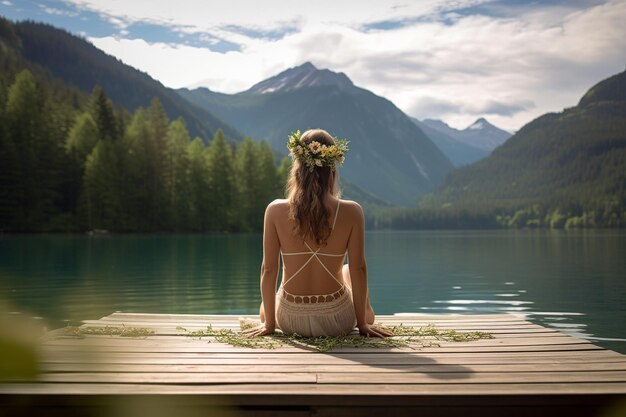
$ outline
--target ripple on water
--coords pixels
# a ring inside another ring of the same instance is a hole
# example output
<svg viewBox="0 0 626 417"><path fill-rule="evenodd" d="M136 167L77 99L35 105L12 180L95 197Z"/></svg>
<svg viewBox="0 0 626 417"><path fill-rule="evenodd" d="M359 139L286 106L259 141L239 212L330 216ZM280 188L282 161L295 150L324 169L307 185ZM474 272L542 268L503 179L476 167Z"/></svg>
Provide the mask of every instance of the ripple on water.
<svg viewBox="0 0 626 417"><path fill-rule="evenodd" d="M535 304L531 301L513 300L482 300L462 299L457 300L434 300L433 303L464 304L497 304L510 305L515 306L525 304Z"/></svg>

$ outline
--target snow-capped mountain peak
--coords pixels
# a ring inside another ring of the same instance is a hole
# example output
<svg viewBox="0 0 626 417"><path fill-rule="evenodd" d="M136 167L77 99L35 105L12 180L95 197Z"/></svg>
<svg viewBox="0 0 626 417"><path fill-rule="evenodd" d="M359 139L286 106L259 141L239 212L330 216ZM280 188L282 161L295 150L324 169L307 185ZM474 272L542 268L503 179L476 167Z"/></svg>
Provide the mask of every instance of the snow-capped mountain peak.
<svg viewBox="0 0 626 417"><path fill-rule="evenodd" d="M430 127L451 137L456 140L483 150L491 151L506 141L512 134L489 123L485 118L481 117L466 128L462 130L455 129L440 120L434 119L426 119L422 122Z"/></svg>
<svg viewBox="0 0 626 417"><path fill-rule="evenodd" d="M467 130L471 130L484 129L490 125L484 118L478 118L474 123L467 127Z"/></svg>
<svg viewBox="0 0 626 417"><path fill-rule="evenodd" d="M272 77L262 81L254 85L243 93L250 94L262 94L291 91L303 88L327 85L331 85L343 89L354 86L352 82L343 72L338 73L325 69L318 69L310 62L306 62L302 65L290 68Z"/></svg>

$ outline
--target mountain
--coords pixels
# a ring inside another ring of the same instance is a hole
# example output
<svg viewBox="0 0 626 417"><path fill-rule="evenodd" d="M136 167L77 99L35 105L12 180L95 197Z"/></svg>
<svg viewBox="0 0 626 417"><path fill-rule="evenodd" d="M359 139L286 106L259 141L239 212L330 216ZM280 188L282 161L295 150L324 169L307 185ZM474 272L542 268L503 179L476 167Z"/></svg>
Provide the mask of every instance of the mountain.
<svg viewBox="0 0 626 417"><path fill-rule="evenodd" d="M584 95L577 106L568 108L559 113L548 113L527 124L486 158L468 166L459 168L448 176L442 186L421 201L421 207L489 207L497 211L503 208L512 208L514 213L508 222L526 221L523 216L532 216L534 224L545 222L558 223L569 216L574 224L613 226L626 223L626 87L626 70L597 84Z"/></svg>
<svg viewBox="0 0 626 417"><path fill-rule="evenodd" d="M505 142L512 134L495 126L490 123L484 118L480 118L466 128L462 130L452 128L440 120L426 119L421 122L429 127L447 135L453 139L465 144L490 152L498 146Z"/></svg>
<svg viewBox="0 0 626 417"><path fill-rule="evenodd" d="M326 69L317 69L311 62L307 62L302 65L284 71L277 75L256 84L244 92L250 94L263 94L275 92L285 92L297 90L301 88L320 86L324 85L329 86L334 86L341 91L355 87L352 82L344 73L336 73Z"/></svg>
<svg viewBox="0 0 626 417"><path fill-rule="evenodd" d="M221 128L227 137L234 139L241 139L241 133L206 110L191 104L182 98L173 90L164 86L145 73L125 64L116 58L103 52L85 39L53 26L28 20L16 22L11 22L0 17L3 26L12 28L11 32L17 36L18 42L11 41L17 49L17 53L27 61L47 69L51 75L88 93L98 84L105 90L108 97L117 105L121 105L131 112L140 106L148 107L152 98L157 97L162 104L169 118L183 117L192 136L200 136L206 143L212 138L215 131ZM4 31L0 35L6 34L10 32Z"/></svg>
<svg viewBox="0 0 626 417"><path fill-rule="evenodd" d="M433 128L430 125L415 118L410 118L412 120L451 161L455 167L466 165L472 163L485 157L489 154L489 151L465 143L452 137L440 130ZM440 123L447 127L442 121ZM431 120L431 123L437 121Z"/></svg>
<svg viewBox="0 0 626 417"><path fill-rule="evenodd" d="M204 88L177 90L182 97L216 115L245 134L257 139L266 139L274 149L282 155L287 155L286 143L288 134L293 131L321 127L336 137L350 139L350 150L340 173L353 184L381 199L397 204L410 205L415 204L419 196L435 188L453 168L452 163L412 121L390 101L365 89L355 86L345 74L317 68L308 62L299 66L291 68L256 84L247 90L236 94L217 93Z"/></svg>
<svg viewBox="0 0 626 417"><path fill-rule="evenodd" d="M578 105L579 107L592 105L594 103L610 101L624 101L626 98L626 77L623 72L600 82L591 88L580 100Z"/></svg>

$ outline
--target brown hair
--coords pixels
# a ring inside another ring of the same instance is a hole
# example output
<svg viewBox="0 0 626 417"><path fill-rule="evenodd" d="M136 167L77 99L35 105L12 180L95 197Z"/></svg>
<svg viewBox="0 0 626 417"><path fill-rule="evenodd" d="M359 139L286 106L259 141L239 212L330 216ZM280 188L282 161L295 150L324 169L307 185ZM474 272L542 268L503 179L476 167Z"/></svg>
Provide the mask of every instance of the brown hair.
<svg viewBox="0 0 626 417"><path fill-rule="evenodd" d="M294 220L293 233L304 238L311 234L318 245L326 245L326 241L331 232L330 211L324 204L325 199L329 191L335 196L340 198L341 194L338 184L339 177L335 166L334 174L331 166L315 167L311 173L305 163L297 157L292 164L286 187L287 198L289 205L289 219ZM332 146L336 142L329 133L322 129L310 129L303 133L300 139L306 146L313 141L317 141L322 145Z"/></svg>

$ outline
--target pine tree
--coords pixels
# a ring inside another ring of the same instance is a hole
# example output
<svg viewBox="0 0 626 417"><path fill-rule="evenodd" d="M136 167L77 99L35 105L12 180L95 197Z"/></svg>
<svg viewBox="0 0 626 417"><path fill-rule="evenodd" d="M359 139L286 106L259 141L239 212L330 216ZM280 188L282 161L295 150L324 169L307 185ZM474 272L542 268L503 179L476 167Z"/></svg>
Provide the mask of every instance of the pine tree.
<svg viewBox="0 0 626 417"><path fill-rule="evenodd" d="M278 168L278 188L277 192L281 197L279 198L286 198L286 186L290 171L291 170L292 162L291 158L287 156L282 158Z"/></svg>
<svg viewBox="0 0 626 417"><path fill-rule="evenodd" d="M257 215L259 200L261 199L260 178L261 173L260 169L259 152L259 145L249 137L245 137L243 141L237 145L235 153L236 187L237 191L236 195L237 219L243 231L250 232L255 230L256 222L255 216Z"/></svg>
<svg viewBox="0 0 626 417"><path fill-rule="evenodd" d="M183 230L187 221L187 214L186 201L189 196L189 159L187 151L190 141L189 135L183 118L178 118L169 125L166 142L165 177L165 186L168 202L168 207L170 212L168 217L171 219L171 229L178 231Z"/></svg>
<svg viewBox="0 0 626 417"><path fill-rule="evenodd" d="M92 91L89 104L89 110L96 124L99 139L106 140L115 141L121 136L120 134L118 122L115 117L112 102L107 97L103 89L97 84Z"/></svg>
<svg viewBox="0 0 626 417"><path fill-rule="evenodd" d="M210 217L211 223L210 230L217 231L228 231L233 230L236 222L236 213L234 205L236 194L235 172L233 160L233 152L221 129L218 129L215 134L207 150L209 194L210 204Z"/></svg>
<svg viewBox="0 0 626 417"><path fill-rule="evenodd" d="M9 87L5 117L6 123L5 138L2 145L5 150L6 158L10 160L16 157L18 162L11 176L17 179L15 186L11 186L14 214L9 228L19 231L37 230L43 231L58 212L56 205L59 198L59 186L62 149L55 135L50 133L54 131L46 104L46 98L29 70L23 70L16 77L15 82Z"/></svg>
<svg viewBox="0 0 626 417"><path fill-rule="evenodd" d="M168 213L166 206L167 199L166 196L164 174L165 176L165 162L166 144L169 122L168 118L158 98L154 97L147 111L147 118L149 134L148 149L147 147L149 167L148 178L147 184L149 188L149 194L151 198L150 210L147 214L150 218L151 230L164 230L169 222L167 217Z"/></svg>
<svg viewBox="0 0 626 417"><path fill-rule="evenodd" d="M84 177L83 202L87 217L87 224L90 229L96 229L119 230L119 222L122 216L121 184L122 176L120 170L119 154L115 144L109 140L100 140L87 158Z"/></svg>
<svg viewBox="0 0 626 417"><path fill-rule="evenodd" d="M15 218L18 212L19 207L17 199L20 188L19 179L20 162L15 143L13 141L6 128L6 118L3 112L0 115L0 168L0 207L0 231L9 230L14 230L15 226Z"/></svg>
<svg viewBox="0 0 626 417"><path fill-rule="evenodd" d="M269 145L266 141L262 140L259 146L259 155L258 160L259 168L258 187L259 191L258 199L255 205L253 229L258 232L263 230L263 215L268 204L275 199L281 197L279 186L280 177L279 177L273 153Z"/></svg>
<svg viewBox="0 0 626 417"><path fill-rule="evenodd" d="M151 171L150 152L150 133L145 109L139 107L135 112L123 138L123 162L125 177L124 186L122 190L125 217L124 222L128 230L137 231L151 231L151 213L153 201L151 195L151 182L150 175Z"/></svg>
<svg viewBox="0 0 626 417"><path fill-rule="evenodd" d="M82 112L76 119L74 124L71 129L67 138L65 146L66 150L72 157L77 164L84 167L87 157L91 152L97 143L99 136L98 128L93 118L89 112Z"/></svg>
<svg viewBox="0 0 626 417"><path fill-rule="evenodd" d="M195 232L207 232L211 226L209 219L212 210L210 194L208 161L204 144L200 138L196 137L187 147L187 154L189 162L188 174L189 176L189 195L186 200L188 217L187 230Z"/></svg>
<svg viewBox="0 0 626 417"><path fill-rule="evenodd" d="M86 160L83 178L83 186L79 202L79 211L80 216L90 229L124 230L122 221L124 213L123 207L124 197L123 191L124 173L123 145L117 130L118 123L115 118L111 102L100 87L95 87L89 105L90 114L96 125L98 140ZM88 138L81 143L89 142Z"/></svg>

